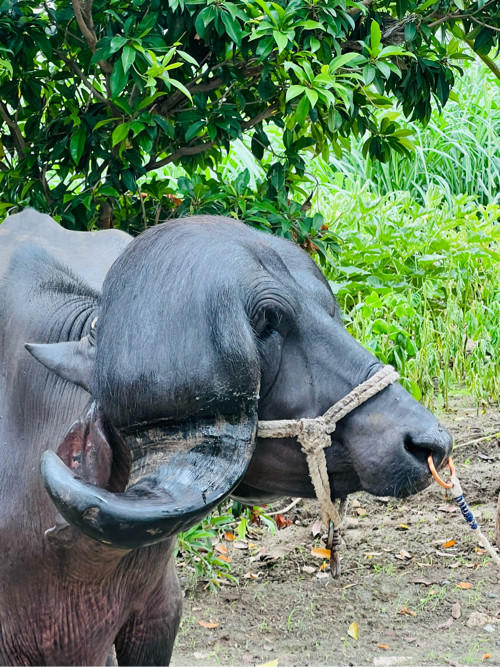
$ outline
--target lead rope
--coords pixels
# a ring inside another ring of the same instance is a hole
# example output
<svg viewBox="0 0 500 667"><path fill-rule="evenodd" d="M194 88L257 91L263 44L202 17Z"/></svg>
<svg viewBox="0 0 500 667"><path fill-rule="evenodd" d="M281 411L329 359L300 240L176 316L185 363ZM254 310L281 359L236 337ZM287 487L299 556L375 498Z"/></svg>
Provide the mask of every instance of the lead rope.
<svg viewBox="0 0 500 667"><path fill-rule="evenodd" d="M455 468L451 456L448 460L448 466L450 470L450 482L445 482L440 478L435 468L431 453L428 458L428 462L429 468L433 477L437 483L448 491L458 506L464 518L472 530L476 533L478 541L490 555L494 563L500 567L500 558L487 538L481 530L470 508L464 499L462 489L459 481L455 474Z"/></svg>
<svg viewBox="0 0 500 667"><path fill-rule="evenodd" d="M331 445L330 435L335 431L336 424L349 413L398 379L399 375L392 366L387 365L357 387L326 411L324 415L311 419L258 421L258 438L289 438L296 437L306 455L309 472L317 498L320 504L323 521L328 528L327 547L330 551L330 570L332 577L337 578L341 571L338 549L341 543L340 532L341 517L332 500L326 461L325 449ZM344 506L341 502L341 511Z"/></svg>

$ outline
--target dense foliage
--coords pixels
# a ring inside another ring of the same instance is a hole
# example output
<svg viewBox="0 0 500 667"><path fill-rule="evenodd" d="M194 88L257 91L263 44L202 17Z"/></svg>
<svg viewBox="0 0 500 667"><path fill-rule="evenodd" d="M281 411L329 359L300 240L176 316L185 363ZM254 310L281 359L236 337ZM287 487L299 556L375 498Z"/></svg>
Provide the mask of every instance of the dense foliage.
<svg viewBox="0 0 500 667"><path fill-rule="evenodd" d="M412 149L408 129L401 127L396 117L376 112L392 104L386 95L396 96L407 116L425 123L429 120L432 104L445 105L468 43L495 69L487 54L499 43L500 8L496 0L360 0L290 0L167 0L77 0L42 4L37 0L0 0L0 186L3 210L28 204L51 213L66 226L77 229L118 226L133 232L170 216L198 212L232 213L243 192L246 206L237 208L241 218L295 239L309 249L324 252L334 242L319 213L311 215L305 182L312 155L342 154L352 135L363 137L363 151L376 161L387 161L393 150L407 156ZM254 159L262 164L263 176L256 182L244 174L231 183L222 180L220 164L233 141L248 134ZM164 165L181 165L184 171L176 178L164 178ZM280 137L278 153L268 131L273 125ZM443 30L455 37L443 39Z"/></svg>
<svg viewBox="0 0 500 667"><path fill-rule="evenodd" d="M396 366L415 395L429 404L447 405L449 390L464 386L478 404L500 402L500 104L497 80L484 68L474 65L468 67L457 88L457 99L449 103L442 114L434 116L425 130L419 130L411 123L407 126L416 130L414 159L408 160L394 154L388 164L377 164L363 158L361 141L354 141L342 159L316 164L314 170L321 193L314 205L320 206L341 247L340 257L326 271L345 313L352 333L374 351L380 359Z"/></svg>

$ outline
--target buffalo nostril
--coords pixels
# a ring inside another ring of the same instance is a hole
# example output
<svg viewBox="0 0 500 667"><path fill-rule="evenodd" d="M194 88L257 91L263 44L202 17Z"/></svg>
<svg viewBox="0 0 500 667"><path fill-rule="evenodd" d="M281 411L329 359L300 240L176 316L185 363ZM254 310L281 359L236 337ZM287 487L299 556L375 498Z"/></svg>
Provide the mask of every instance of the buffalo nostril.
<svg viewBox="0 0 500 667"><path fill-rule="evenodd" d="M405 450L420 462L425 463L431 453L436 466L439 467L446 462L451 452L452 444L452 439L449 433L444 428L440 428L438 434L434 434L426 437L420 434L417 436L411 433L406 434L403 442Z"/></svg>
<svg viewBox="0 0 500 667"><path fill-rule="evenodd" d="M429 454L433 453L431 449L427 443L421 443L415 442L414 438L409 434L407 434L404 439L403 445L405 450L413 457L417 459L420 463L426 463L428 458Z"/></svg>

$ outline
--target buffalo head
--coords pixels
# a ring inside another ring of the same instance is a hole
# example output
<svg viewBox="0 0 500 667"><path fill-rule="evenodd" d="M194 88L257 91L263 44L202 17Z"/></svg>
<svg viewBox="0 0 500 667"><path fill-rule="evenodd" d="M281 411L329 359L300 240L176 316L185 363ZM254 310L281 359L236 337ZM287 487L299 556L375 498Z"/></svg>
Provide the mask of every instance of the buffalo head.
<svg viewBox="0 0 500 667"><path fill-rule="evenodd" d="M90 458L105 454L113 460L108 481L74 474L52 451L43 455L42 472L48 491L64 517L94 539L126 548L157 542L192 525L230 493L252 504L282 495L314 496L304 455L295 439L256 439L257 420L316 417L377 371L381 364L347 333L327 282L307 254L289 242L255 231L228 218L194 217L153 227L134 240L113 264L105 279L97 324L81 342L30 346L30 351L51 370L88 390L93 404L68 434L71 452L80 445ZM431 480L426 461L430 452L438 466L446 460L451 448L451 437L432 415L397 384L383 390L339 422L326 455L332 493L338 497L363 488L373 494L403 496L424 488Z"/></svg>

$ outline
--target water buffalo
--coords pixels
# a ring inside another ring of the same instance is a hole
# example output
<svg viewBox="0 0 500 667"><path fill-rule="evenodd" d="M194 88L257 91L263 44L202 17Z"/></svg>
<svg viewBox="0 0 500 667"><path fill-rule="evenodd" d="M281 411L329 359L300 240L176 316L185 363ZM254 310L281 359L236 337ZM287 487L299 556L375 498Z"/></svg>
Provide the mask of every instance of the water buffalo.
<svg viewBox="0 0 500 667"><path fill-rule="evenodd" d="M119 665L163 665L169 662L181 612L181 595L172 557L175 534L196 522L229 494L254 502L282 495L313 496L305 459L295 439L260 441L256 436L257 420L317 416L380 368L380 364L345 331L329 286L309 256L291 243L254 230L229 218L197 216L152 227L134 240L118 230L84 233L65 231L47 216L28 209L0 224L0 543L0 664L106 665L114 644ZM366 402L339 423L326 454L332 494L339 497L363 488L374 494L405 496L423 488L431 481L425 459L431 451L438 466L448 457L452 440L436 419L396 383Z"/></svg>

